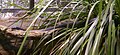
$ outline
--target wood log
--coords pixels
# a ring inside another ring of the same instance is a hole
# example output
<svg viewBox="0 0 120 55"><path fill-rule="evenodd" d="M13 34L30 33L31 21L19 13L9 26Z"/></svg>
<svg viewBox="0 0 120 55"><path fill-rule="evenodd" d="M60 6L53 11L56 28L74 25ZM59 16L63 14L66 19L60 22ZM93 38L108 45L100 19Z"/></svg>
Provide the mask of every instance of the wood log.
<svg viewBox="0 0 120 55"><path fill-rule="evenodd" d="M13 37L18 37L23 38L24 37L24 33L27 31L15 29L9 28L5 27L7 26L0 25L0 32L3 32L5 35ZM30 30L28 36L29 37L41 37L41 36L50 34L56 31L60 30L60 28L56 28L58 29L45 30L47 29L35 30Z"/></svg>
<svg viewBox="0 0 120 55"><path fill-rule="evenodd" d="M27 31L25 31L28 26L29 26L30 22L26 22L26 24L24 21L23 27L18 26L6 27L8 26L12 23L8 21L10 21L11 20L7 20L5 21L1 21L0 24L0 31L4 33L4 34L8 36L15 37L23 38L24 37L24 33ZM48 35L56 31L58 31L63 28L67 28L65 27L71 28L73 26L74 20L67 20L69 19L62 21L58 22L56 26L55 27L53 26L49 27L45 29L43 28L44 29L34 30L30 30L28 36L29 37L40 37L44 35ZM86 22L84 21L76 21L75 23L75 27L82 27L85 25L82 25ZM20 25L20 23L17 24ZM16 29L16 27L17 27L17 28Z"/></svg>

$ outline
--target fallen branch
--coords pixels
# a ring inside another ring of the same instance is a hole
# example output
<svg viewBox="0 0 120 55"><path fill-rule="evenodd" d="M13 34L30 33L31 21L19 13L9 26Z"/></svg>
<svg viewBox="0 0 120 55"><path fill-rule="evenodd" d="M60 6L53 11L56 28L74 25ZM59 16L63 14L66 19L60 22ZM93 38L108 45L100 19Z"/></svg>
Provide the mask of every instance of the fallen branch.
<svg viewBox="0 0 120 55"><path fill-rule="evenodd" d="M23 38L25 36L23 34L26 32L24 30L20 30L9 28L5 27L7 26L0 25L0 32L3 32L5 35L13 37L14 35L14 37L18 37ZM50 34L56 31L60 30L60 28L55 28L57 29L45 30L47 29L35 30L30 30L29 35L28 33L28 37L40 37L41 36Z"/></svg>
<svg viewBox="0 0 120 55"><path fill-rule="evenodd" d="M40 37L44 35L48 35L53 33L53 32L61 30L61 29L66 27L71 28L74 22L74 20L70 21L71 20L68 20L64 21L58 22L56 26L54 28L54 26L46 28L47 29L34 30L30 30L28 35L28 39L30 37ZM23 38L24 37L24 33L27 32L23 29L13 28L9 27L11 28L6 27L8 26L0 25L0 31L6 35L6 36L15 37ZM76 22L75 23L75 27L83 27L84 25L83 26L84 22L82 21L83 22L78 21Z"/></svg>

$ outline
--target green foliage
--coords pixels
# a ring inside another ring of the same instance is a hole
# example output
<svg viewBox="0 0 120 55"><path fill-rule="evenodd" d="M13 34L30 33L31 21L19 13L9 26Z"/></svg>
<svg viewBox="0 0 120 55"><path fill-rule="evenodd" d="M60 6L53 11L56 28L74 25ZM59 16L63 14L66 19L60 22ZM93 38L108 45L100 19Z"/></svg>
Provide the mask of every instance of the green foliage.
<svg viewBox="0 0 120 55"><path fill-rule="evenodd" d="M59 31L51 34L49 35L45 35L38 39L34 39L32 45L30 54L37 55L37 54L42 55L116 55L120 55L120 43L120 9L120 1L118 0L93 0L85 0L77 1L77 5L76 3L71 10L66 12L65 9L65 7L69 6L71 3L71 2L66 5L66 6L62 8L60 12L54 11L56 12L51 13L51 15L47 16L44 12L54 0L51 0L41 11L42 6L43 6L42 2L46 2L44 0L40 0L39 4L36 5L34 9L37 9L37 11L33 14L32 15L34 19L33 20L30 26L27 28L24 39L19 50L17 55L19 55L22 53L22 49L25 42L27 38L27 36L29 32L30 31L32 26L38 18L38 17L42 15L47 17L44 23L43 24L38 26L40 30L40 27L45 28L51 27L55 27L59 24L58 23L66 20L69 21L73 21L73 24L67 24L67 26L63 28ZM75 8L79 8L80 5L81 7L81 9L77 10L75 10ZM82 22L80 23L75 23L77 22ZM52 19L52 21L48 20L51 19ZM39 9L36 8L40 7L39 8ZM71 26L73 27L68 27Z"/></svg>

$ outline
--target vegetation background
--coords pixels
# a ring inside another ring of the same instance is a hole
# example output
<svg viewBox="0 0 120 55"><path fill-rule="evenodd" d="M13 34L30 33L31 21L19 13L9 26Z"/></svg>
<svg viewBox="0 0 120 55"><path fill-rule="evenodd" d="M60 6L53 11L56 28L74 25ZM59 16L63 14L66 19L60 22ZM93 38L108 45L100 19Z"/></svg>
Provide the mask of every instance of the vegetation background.
<svg viewBox="0 0 120 55"><path fill-rule="evenodd" d="M68 2L68 0L63 0L67 3L64 5L61 3L59 3L63 1L61 0L58 0L57 2L54 0L46 1L48 0L39 0L39 2L35 4L34 8L26 12L27 15L31 16L32 20L31 19L31 23L29 26L25 31L26 31L22 42L18 50L13 52L18 55L58 55L120 55L120 9L120 1L118 0L73 0ZM40 21L39 22L36 29L38 30L45 29L48 31L51 30L58 29L58 31L54 32L53 32L50 34L40 36L40 38L36 38L32 40L28 40L29 32L31 30L33 30L32 27L36 21ZM51 7L58 7L56 8L60 11L48 12L46 12L44 11ZM28 7L27 3L24 3L25 2L29 2L26 0L22 0L20 1L25 1L21 4L23 5L25 4L25 9L27 5ZM15 4L10 6L16 6L20 8L23 6L19 6L16 4L7 2L9 3L7 4ZM69 7L72 9L66 10ZM31 42L28 44L26 44L26 42ZM73 4L75 5L70 5ZM28 13L31 12L30 14ZM29 17L28 19L30 19Z"/></svg>

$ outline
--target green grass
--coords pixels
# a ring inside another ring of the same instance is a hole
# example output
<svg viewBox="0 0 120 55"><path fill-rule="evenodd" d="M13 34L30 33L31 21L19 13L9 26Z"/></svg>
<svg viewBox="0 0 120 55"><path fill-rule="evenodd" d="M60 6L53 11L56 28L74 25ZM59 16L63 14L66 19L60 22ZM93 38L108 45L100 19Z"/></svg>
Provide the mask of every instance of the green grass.
<svg viewBox="0 0 120 55"><path fill-rule="evenodd" d="M31 43L32 45L30 49L32 49L30 53L28 54L35 55L71 55L120 55L120 47L119 49L120 43L120 9L120 1L118 0L93 0L80 0L73 6L72 10L65 12L67 11L64 11L67 6L71 4L71 2L66 5L65 7L61 8L61 11L56 11L49 16L45 15L42 15L48 17L45 19L49 21L43 23L47 23L43 25L47 27L43 27L45 28L51 27L51 26L55 28L58 24L59 23L66 20L69 21L71 21L72 19L73 23L71 24L67 24L66 27L62 28L61 30L57 32L53 32L52 34L48 35L44 35L40 38L38 39L34 39L32 43ZM36 12L32 14L33 20L29 27L27 29L22 43L18 51L17 55L19 55L23 54L24 50L22 50L27 38L28 34L31 29L32 26L36 21L44 12L54 0L52 0L46 4L42 10L41 9L42 5L43 6L42 2L44 2L47 0L40 0L40 1L35 7L33 11L37 8L39 7ZM48 20L52 18L49 17L52 17L53 19L53 21ZM75 8L80 8L79 10L75 10ZM42 24L41 26L39 25L38 27L42 27ZM52 15L56 13L58 14L54 15ZM80 22L81 23L76 23L76 22ZM46 24L51 23L48 25Z"/></svg>

